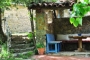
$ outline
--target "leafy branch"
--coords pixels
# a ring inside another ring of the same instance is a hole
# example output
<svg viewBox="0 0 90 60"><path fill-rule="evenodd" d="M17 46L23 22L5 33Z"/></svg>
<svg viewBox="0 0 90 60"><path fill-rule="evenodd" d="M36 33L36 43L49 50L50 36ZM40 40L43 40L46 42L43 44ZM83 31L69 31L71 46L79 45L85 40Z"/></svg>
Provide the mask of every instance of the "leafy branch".
<svg viewBox="0 0 90 60"><path fill-rule="evenodd" d="M83 18L90 10L90 5L89 7L90 1L90 0L80 0L80 2L78 2L73 5L73 9L70 19L70 23L74 25L74 27L78 27L76 26L80 25L82 26L82 22Z"/></svg>

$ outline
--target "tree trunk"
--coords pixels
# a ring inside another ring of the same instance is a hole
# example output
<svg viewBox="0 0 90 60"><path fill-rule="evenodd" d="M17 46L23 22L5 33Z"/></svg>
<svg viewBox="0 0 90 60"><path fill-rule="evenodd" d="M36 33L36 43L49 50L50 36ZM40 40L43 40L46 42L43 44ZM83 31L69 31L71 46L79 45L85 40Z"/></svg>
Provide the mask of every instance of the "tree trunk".
<svg viewBox="0 0 90 60"><path fill-rule="evenodd" d="M2 27L2 23L1 14L2 12L0 7L0 43L2 44L6 42L7 41L7 37L3 32Z"/></svg>
<svg viewBox="0 0 90 60"><path fill-rule="evenodd" d="M31 29L32 29L32 33L33 33L33 42L34 42L34 44L36 46L36 40L35 41L34 22L33 22L33 10L30 10L30 16L31 16L31 20L30 21L31 21ZM36 47L35 48L36 48Z"/></svg>

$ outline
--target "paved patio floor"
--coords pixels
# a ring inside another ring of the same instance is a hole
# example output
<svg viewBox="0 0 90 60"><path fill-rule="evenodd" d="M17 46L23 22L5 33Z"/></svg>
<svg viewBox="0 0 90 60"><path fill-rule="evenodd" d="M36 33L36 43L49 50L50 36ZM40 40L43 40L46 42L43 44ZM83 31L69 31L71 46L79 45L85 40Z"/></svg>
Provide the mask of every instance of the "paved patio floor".
<svg viewBox="0 0 90 60"><path fill-rule="evenodd" d="M81 57L69 56L56 56L44 55L35 55L33 58L36 60L90 60L90 57Z"/></svg>

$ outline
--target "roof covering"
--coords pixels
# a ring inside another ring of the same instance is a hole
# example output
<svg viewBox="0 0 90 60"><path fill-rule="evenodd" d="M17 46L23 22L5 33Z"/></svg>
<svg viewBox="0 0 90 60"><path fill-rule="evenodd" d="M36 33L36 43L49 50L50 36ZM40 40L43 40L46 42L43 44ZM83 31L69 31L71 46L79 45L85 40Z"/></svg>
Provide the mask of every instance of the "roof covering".
<svg viewBox="0 0 90 60"><path fill-rule="evenodd" d="M51 9L64 8L68 8L72 7L75 2L76 1L71 0L69 1L62 2L64 1L62 1L54 3L52 2L46 2L38 3L32 2L29 6L28 8L31 9L43 8L44 9Z"/></svg>

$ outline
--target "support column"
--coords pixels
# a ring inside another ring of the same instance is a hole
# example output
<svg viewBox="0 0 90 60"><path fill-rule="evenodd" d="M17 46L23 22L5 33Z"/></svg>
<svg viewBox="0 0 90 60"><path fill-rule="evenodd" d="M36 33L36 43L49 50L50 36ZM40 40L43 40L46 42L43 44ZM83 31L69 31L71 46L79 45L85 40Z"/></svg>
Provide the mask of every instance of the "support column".
<svg viewBox="0 0 90 60"><path fill-rule="evenodd" d="M46 41L45 34L46 34L45 25L46 27L45 22L44 13L45 15L44 10L38 9L36 11L36 44L38 42L42 42Z"/></svg>

